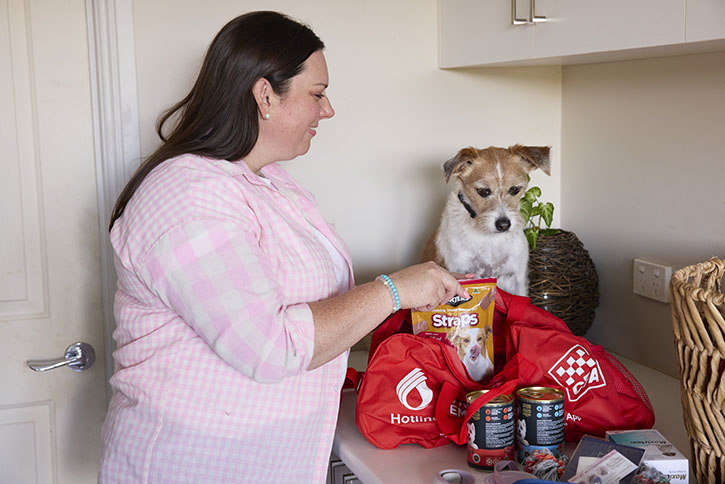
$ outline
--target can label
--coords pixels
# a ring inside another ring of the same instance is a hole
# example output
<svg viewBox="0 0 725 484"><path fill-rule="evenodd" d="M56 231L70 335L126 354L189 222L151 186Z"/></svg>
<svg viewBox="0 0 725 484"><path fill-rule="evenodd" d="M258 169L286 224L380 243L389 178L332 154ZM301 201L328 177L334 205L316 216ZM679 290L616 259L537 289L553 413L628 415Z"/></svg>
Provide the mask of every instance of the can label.
<svg viewBox="0 0 725 484"><path fill-rule="evenodd" d="M528 387L517 391L518 411L516 432L519 448L519 457L523 459L527 455L544 448L552 450L561 448L564 441L564 394L559 390L546 387Z"/></svg>
<svg viewBox="0 0 725 484"><path fill-rule="evenodd" d="M501 395L494 398L475 412L467 423L468 439L467 452L468 464L474 468L491 469L498 462L502 460L513 460L515 440L514 431L514 402L513 395ZM467 394L467 399L469 404L487 391L480 391Z"/></svg>

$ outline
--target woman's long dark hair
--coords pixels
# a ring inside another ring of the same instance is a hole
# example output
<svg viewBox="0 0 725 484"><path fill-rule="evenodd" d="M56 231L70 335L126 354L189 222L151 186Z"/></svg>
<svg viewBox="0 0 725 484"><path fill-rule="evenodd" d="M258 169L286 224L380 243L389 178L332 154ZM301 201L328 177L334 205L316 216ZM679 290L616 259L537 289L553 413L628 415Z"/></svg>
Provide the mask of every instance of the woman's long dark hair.
<svg viewBox="0 0 725 484"><path fill-rule="evenodd" d="M166 160L182 154L195 154L213 158L233 161L240 160L251 151L257 140L259 131L257 106L252 90L254 83L261 78L267 79L276 93L282 96L286 93L291 79L303 69L304 62L315 52L324 48L324 44L310 28L278 12L260 11L239 16L224 26L215 37L208 49L196 82L187 96L162 114L155 125L162 142L161 146L142 163L121 192L112 212L109 226L110 230L145 177L157 166ZM175 114L178 120L168 136L163 135L163 127Z"/></svg>

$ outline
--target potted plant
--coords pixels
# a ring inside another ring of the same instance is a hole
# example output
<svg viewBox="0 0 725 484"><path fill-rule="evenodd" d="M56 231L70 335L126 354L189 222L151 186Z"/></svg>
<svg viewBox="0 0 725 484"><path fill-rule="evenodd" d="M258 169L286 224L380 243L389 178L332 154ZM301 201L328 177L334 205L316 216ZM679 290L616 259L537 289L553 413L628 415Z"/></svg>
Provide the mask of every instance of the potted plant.
<svg viewBox="0 0 725 484"><path fill-rule="evenodd" d="M599 303L598 278L595 266L588 252L573 232L552 228L554 205L550 202L542 202L540 198L542 193L540 187L532 186L527 190L520 203L520 209L524 222L524 231L529 244L529 295L531 303L559 317L567 324L574 334L580 336L584 335L593 322L595 310Z"/></svg>

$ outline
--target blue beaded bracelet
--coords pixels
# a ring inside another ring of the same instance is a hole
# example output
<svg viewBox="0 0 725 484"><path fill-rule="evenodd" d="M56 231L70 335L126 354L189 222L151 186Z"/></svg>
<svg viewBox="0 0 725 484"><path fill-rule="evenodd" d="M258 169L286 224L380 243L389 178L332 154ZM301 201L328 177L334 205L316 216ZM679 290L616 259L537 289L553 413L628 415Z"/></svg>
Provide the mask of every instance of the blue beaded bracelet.
<svg viewBox="0 0 725 484"><path fill-rule="evenodd" d="M396 287L393 282L389 276L385 274L382 274L375 279L380 280L389 290L393 299L394 306L393 308L393 312L399 311L401 307L400 304L400 300L398 292Z"/></svg>

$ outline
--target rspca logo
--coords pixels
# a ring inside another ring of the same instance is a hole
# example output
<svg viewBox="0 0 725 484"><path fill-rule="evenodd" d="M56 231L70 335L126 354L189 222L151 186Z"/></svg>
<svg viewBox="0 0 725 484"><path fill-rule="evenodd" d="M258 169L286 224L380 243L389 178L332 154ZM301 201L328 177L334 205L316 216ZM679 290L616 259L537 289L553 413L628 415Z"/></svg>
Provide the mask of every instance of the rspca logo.
<svg viewBox="0 0 725 484"><path fill-rule="evenodd" d="M548 373L558 384L566 389L568 400L572 402L576 401L590 390L607 385L604 376L598 363L588 352L585 348L580 345L575 345L566 352L551 368Z"/></svg>
<svg viewBox="0 0 725 484"><path fill-rule="evenodd" d="M396 388L396 393L399 400L405 407L412 411L417 411L426 408L431 402L433 398L433 393L426 384L426 377L420 368L415 368L400 380ZM415 395L418 398L410 398ZM411 399L414 403L410 403ZM416 406L415 402L418 402Z"/></svg>

